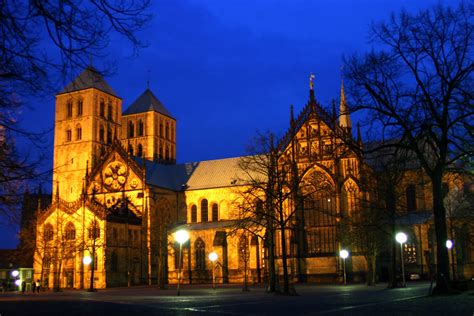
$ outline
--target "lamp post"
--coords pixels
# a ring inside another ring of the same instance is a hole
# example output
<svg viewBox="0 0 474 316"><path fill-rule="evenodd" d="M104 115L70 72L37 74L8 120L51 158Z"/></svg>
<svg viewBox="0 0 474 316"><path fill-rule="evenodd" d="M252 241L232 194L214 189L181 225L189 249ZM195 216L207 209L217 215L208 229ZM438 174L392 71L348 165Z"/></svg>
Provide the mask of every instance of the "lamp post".
<svg viewBox="0 0 474 316"><path fill-rule="evenodd" d="M215 291L215 263L218 257L217 253L215 252L211 252L209 255L209 260L213 263L212 270L213 290L214 289Z"/></svg>
<svg viewBox="0 0 474 316"><path fill-rule="evenodd" d="M345 261L348 256L349 256L349 252L347 250L343 249L339 252L340 256L343 260L343 273L344 285L346 285L346 266Z"/></svg>
<svg viewBox="0 0 474 316"><path fill-rule="evenodd" d="M452 248L453 248L453 243L452 241L448 239L446 242L446 246L449 252L450 250L451 252L451 256L452 276L453 281L455 278L455 261L454 252Z"/></svg>
<svg viewBox="0 0 474 316"><path fill-rule="evenodd" d="M180 291L181 271L182 251L182 246L189 238L189 234L186 230L182 229L175 232L175 239L179 244L179 252L178 271L178 278L177 291L177 295L180 296Z"/></svg>
<svg viewBox="0 0 474 316"><path fill-rule="evenodd" d="M401 232L398 232L396 236L396 241L400 243L401 255L401 260L402 278L402 287L406 287L404 271L404 266L403 247L403 242L404 244L407 240L407 236L405 233Z"/></svg>

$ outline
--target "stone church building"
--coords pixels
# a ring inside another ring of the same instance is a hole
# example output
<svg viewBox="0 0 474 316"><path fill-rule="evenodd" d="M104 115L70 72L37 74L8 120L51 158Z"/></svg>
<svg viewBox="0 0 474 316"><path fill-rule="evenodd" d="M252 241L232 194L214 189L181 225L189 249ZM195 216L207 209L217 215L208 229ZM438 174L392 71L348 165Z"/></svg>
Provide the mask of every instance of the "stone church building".
<svg viewBox="0 0 474 316"><path fill-rule="evenodd" d="M44 287L87 288L92 281L95 288L157 283L159 277L176 284L178 265L182 268L182 281L186 283L211 283L213 265L208 258L209 253L216 252L218 256L216 273L218 282L241 283L245 275L249 282L262 282L266 276L268 249L263 241L264 232L259 236L251 236L237 228L237 216L248 174L240 167L241 157L176 164L176 121L170 112L148 88L123 111L121 98L92 67L88 67L56 97L52 202L48 207L38 209L37 236L34 266L35 278L43 280ZM309 101L298 116L291 115L289 131L279 143L283 159L295 158L300 168L306 170L302 178L316 188L304 202L305 215L298 225L303 225L305 250L296 259L296 236L288 236L289 273L305 275L307 280L335 282L340 281L342 268L338 253L341 246L337 240L339 215L355 216L361 207L360 201L371 198L364 186L364 177L370 176L370 170L354 151L362 145L360 135L355 139L342 85L339 115L325 111L315 99L311 86ZM355 253L345 262L353 275L366 271L367 265L363 257ZM182 260L172 234L180 227L189 230L190 240L183 245ZM276 257L281 258L281 249L277 241ZM283 272L280 258L276 267L279 274ZM427 265L420 255L420 265Z"/></svg>

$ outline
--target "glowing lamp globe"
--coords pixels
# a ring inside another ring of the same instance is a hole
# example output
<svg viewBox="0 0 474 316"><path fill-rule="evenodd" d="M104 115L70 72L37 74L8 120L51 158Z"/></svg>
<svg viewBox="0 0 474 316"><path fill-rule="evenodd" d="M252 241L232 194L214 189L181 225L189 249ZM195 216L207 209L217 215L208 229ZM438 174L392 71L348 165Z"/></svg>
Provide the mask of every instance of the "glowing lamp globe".
<svg viewBox="0 0 474 316"><path fill-rule="evenodd" d="M217 253L213 252L212 251L209 255L209 259L210 261L214 262L216 261L218 257Z"/></svg>
<svg viewBox="0 0 474 316"><path fill-rule="evenodd" d="M405 233L401 232L399 233L397 233L396 237L396 241L400 243L401 244L405 243L407 240L407 235Z"/></svg>
<svg viewBox="0 0 474 316"><path fill-rule="evenodd" d="M85 265L89 265L92 261L92 258L90 256L87 256L83 257L83 262Z"/></svg>
<svg viewBox="0 0 474 316"><path fill-rule="evenodd" d="M340 251L340 257L344 259L345 259L349 256L349 252L346 250L344 249Z"/></svg>
<svg viewBox="0 0 474 316"><path fill-rule="evenodd" d="M446 242L446 246L449 250L450 249L453 247L453 242L452 241L448 239Z"/></svg>
<svg viewBox="0 0 474 316"><path fill-rule="evenodd" d="M19 274L19 271L17 270L15 270L11 272L11 275L16 278Z"/></svg>
<svg viewBox="0 0 474 316"><path fill-rule="evenodd" d="M15 285L20 286L22 282L19 278L18 280L15 281Z"/></svg>
<svg viewBox="0 0 474 316"><path fill-rule="evenodd" d="M175 240L180 244L184 244L189 238L189 233L187 231L182 229L183 230L180 230L176 231L175 236Z"/></svg>

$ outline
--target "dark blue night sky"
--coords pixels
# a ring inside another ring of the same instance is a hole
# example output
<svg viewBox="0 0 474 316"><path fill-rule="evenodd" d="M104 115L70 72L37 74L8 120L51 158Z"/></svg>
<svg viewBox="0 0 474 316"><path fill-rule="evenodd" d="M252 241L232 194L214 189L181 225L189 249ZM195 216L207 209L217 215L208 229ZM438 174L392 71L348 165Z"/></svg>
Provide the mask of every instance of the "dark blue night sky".
<svg viewBox="0 0 474 316"><path fill-rule="evenodd" d="M427 8L437 3L455 4L459 1L411 0L341 0L337 1L257 0L224 1L220 0L172 0L168 1L153 1L153 21L138 36L149 45L133 57L129 44L116 37L111 41L107 58L92 61L100 66L105 61L116 61L115 75L105 78L122 99L124 110L146 89L148 78L152 90L177 120L177 162L197 161L244 155L246 146L257 130L269 130L282 134L288 126L290 104L294 105L297 114L308 100L309 72L315 73L315 96L323 106L329 106L332 99L339 99L342 56L356 52L364 52L371 49L368 43L368 27L372 21L386 20L392 12L404 8L411 12ZM23 125L34 131L52 129L54 119L54 94L37 100L22 112L20 119ZM14 228L0 232L0 248L10 248L16 245ZM52 157L53 132L49 132L48 137L50 144L48 156ZM45 162L45 170L52 167L52 159ZM45 191L51 191L51 183L44 183Z"/></svg>

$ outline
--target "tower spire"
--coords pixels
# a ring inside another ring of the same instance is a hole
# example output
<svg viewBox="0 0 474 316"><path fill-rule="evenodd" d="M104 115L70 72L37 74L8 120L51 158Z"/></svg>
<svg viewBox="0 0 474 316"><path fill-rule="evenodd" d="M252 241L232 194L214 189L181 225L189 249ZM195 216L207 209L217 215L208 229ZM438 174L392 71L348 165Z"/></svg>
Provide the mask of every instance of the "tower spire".
<svg viewBox="0 0 474 316"><path fill-rule="evenodd" d="M346 101L346 99L344 87L344 82L342 78L341 80L341 88L340 97L339 124L350 136L352 127L349 110Z"/></svg>
<svg viewBox="0 0 474 316"><path fill-rule="evenodd" d="M310 95L310 101L314 101L315 100L314 93L314 82L315 76L311 71L309 79Z"/></svg>

